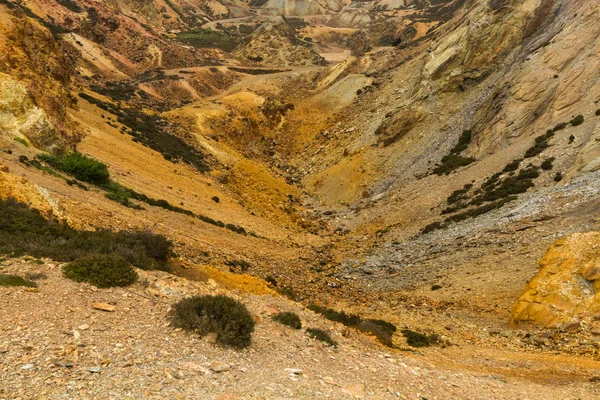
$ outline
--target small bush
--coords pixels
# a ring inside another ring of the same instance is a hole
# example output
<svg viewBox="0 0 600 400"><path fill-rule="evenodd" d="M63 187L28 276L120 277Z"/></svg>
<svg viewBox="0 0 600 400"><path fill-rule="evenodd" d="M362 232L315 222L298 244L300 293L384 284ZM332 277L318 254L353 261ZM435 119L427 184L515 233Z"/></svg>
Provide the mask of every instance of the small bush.
<svg viewBox="0 0 600 400"><path fill-rule="evenodd" d="M217 196L213 196L211 199L216 203L220 203L220 198Z"/></svg>
<svg viewBox="0 0 600 400"><path fill-rule="evenodd" d="M276 321L282 324L290 327L294 329L301 329L302 325L301 321L299 317L296 313L290 312L281 312L271 317Z"/></svg>
<svg viewBox="0 0 600 400"><path fill-rule="evenodd" d="M37 287L36 283L18 276L14 275L4 274L0 274L0 286L11 287L16 287L20 286L27 287Z"/></svg>
<svg viewBox="0 0 600 400"><path fill-rule="evenodd" d="M563 176L561 172L557 172L555 175L554 180L556 182L560 182L563 178Z"/></svg>
<svg viewBox="0 0 600 400"><path fill-rule="evenodd" d="M437 230L444 228L444 224L443 223L439 221L435 221L435 222L429 224L423 228L421 232L422 234L426 234L434 231Z"/></svg>
<svg viewBox="0 0 600 400"><path fill-rule="evenodd" d="M476 161L474 158L464 157L459 154L466 150L472 139L472 130L464 130L460 136L457 144L450 151L450 153L442 158L441 163L434 168L433 173L439 175L448 175L457 168L468 165Z"/></svg>
<svg viewBox="0 0 600 400"><path fill-rule="evenodd" d="M98 254L80 258L68 264L63 267L63 274L68 278L78 282L87 282L99 288L118 287L128 286L136 281L138 276L134 269L127 260L120 256L112 254Z"/></svg>
<svg viewBox="0 0 600 400"><path fill-rule="evenodd" d="M315 328L309 328L305 331L310 337L315 339L326 343L334 347L337 347L338 343L333 339L332 339L328 333L321 329Z"/></svg>
<svg viewBox="0 0 600 400"><path fill-rule="evenodd" d="M73 176L78 180L99 185L105 184L109 182L109 174L107 165L99 161L79 153L75 152L64 155L40 155L39 158L50 165L54 168Z"/></svg>
<svg viewBox="0 0 600 400"><path fill-rule="evenodd" d="M249 269L250 265L251 264L244 260L239 260L235 259L237 260L227 260L223 263L231 268L230 269L230 270L234 270L238 268L243 272L245 272Z"/></svg>
<svg viewBox="0 0 600 400"><path fill-rule="evenodd" d="M595 114L596 116L600 116L600 109L596 110Z"/></svg>
<svg viewBox="0 0 600 400"><path fill-rule="evenodd" d="M551 170L553 167L553 161L556 159L553 157L547 159L542 162L541 167L544 170Z"/></svg>
<svg viewBox="0 0 600 400"><path fill-rule="evenodd" d="M278 287L276 290L279 294L288 298L293 301L298 301L298 296L297 294L292 287Z"/></svg>
<svg viewBox="0 0 600 400"><path fill-rule="evenodd" d="M47 275L41 272L33 273L35 272L25 273L25 277L27 280L34 281L47 279Z"/></svg>
<svg viewBox="0 0 600 400"><path fill-rule="evenodd" d="M573 135L571 135L570 134L568 143L571 144L575 141L575 136Z"/></svg>
<svg viewBox="0 0 600 400"><path fill-rule="evenodd" d="M336 311L332 309L312 304L307 307L309 310L313 311L322 315L329 320L341 323L348 326L354 326L358 325L361 321L360 315L352 314L348 314L343 311Z"/></svg>
<svg viewBox="0 0 600 400"><path fill-rule="evenodd" d="M215 331L218 335L218 343L238 348L243 348L249 346L251 342L251 335L254 330L254 321L246 306L234 299L223 295L207 296L196 296L183 299L174 305L169 315L171 322L174 327L197 333L202 336Z"/></svg>
<svg viewBox="0 0 600 400"><path fill-rule="evenodd" d="M578 126L584 123L585 120L583 115L579 115L575 117L570 121L570 124L575 127L576 126Z"/></svg>
<svg viewBox="0 0 600 400"><path fill-rule="evenodd" d="M409 346L414 347L427 347L438 343L439 339L438 335L433 334L428 336L415 331L409 330L410 329L405 329L401 331L403 335L406 339Z"/></svg>
<svg viewBox="0 0 600 400"><path fill-rule="evenodd" d="M363 320L359 315L353 314L348 314L343 311L336 311L332 309L312 304L307 307L309 309L322 315L329 320L341 323L346 326L352 327L362 332L375 336L379 341L381 343L389 347L394 347L393 344L392 337L396 329L395 325L384 320L372 319Z"/></svg>
<svg viewBox="0 0 600 400"><path fill-rule="evenodd" d="M273 276L270 275L266 277L265 280L267 282L273 286L276 287L278 286L278 282L277 281Z"/></svg>
<svg viewBox="0 0 600 400"><path fill-rule="evenodd" d="M505 166L502 172L506 173L510 172L515 171L519 168L519 166L522 161L522 159L516 159L514 160Z"/></svg>

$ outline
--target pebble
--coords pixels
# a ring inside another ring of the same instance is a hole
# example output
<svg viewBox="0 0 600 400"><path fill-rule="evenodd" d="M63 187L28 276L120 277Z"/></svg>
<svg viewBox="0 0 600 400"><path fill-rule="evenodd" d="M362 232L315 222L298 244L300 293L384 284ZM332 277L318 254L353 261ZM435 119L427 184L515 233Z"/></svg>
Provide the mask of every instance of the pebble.
<svg viewBox="0 0 600 400"><path fill-rule="evenodd" d="M113 312L116 310L116 306L101 302L97 302L99 303L94 303L92 304L92 308L103 311L109 312Z"/></svg>
<svg viewBox="0 0 600 400"><path fill-rule="evenodd" d="M212 363L211 362L210 368L212 371L217 372L225 372L230 370L230 365L224 362L220 361L216 361Z"/></svg>
<svg viewBox="0 0 600 400"><path fill-rule="evenodd" d="M88 372L93 373L99 373L101 371L101 367L97 366L93 367L89 367L87 370Z"/></svg>
<svg viewBox="0 0 600 400"><path fill-rule="evenodd" d="M303 374L303 370L301 369L289 368L285 368L285 371L291 373L289 374L297 375L301 375Z"/></svg>

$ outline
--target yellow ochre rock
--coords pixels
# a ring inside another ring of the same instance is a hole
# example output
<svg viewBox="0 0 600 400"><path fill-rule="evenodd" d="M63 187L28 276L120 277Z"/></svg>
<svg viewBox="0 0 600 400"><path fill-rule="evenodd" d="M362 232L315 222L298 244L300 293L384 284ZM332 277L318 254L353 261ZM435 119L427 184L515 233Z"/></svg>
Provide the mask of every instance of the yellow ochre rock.
<svg viewBox="0 0 600 400"><path fill-rule="evenodd" d="M530 281L522 295L514 305L511 315L511 324L526 323L547 327L558 327L565 324L577 323L596 316L600 317L600 232L588 232L586 233L575 233L555 242L540 261L540 268L538 274Z"/></svg>

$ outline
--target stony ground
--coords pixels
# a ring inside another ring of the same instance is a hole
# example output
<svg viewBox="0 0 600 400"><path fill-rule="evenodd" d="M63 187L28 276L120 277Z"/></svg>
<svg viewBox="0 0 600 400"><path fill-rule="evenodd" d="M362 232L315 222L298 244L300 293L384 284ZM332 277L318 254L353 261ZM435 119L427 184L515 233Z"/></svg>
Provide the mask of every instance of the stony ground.
<svg viewBox="0 0 600 400"><path fill-rule="evenodd" d="M244 302L258 321L250 348L240 351L224 348L169 326L166 317L171 303L186 295L226 292L213 280L194 282L160 272L140 272L140 281L129 288L97 289L85 284L77 284L62 277L60 265L47 261L15 259L3 261L1 268L2 273L38 273L38 289L0 287L0 399L93 399L153 398L192 399L312 399L317 398L484 399L594 399L600 395L591 383L557 379L551 384L536 383L495 373L475 373L452 367L451 357L462 357L451 351L442 356L448 368L434 367L428 360L440 350L417 353L387 349L355 331L325 320L296 303L280 297L227 292ZM327 329L340 344L336 349L309 338L303 331L296 331L273 322L269 316L281 310L295 311L301 316L304 326Z"/></svg>

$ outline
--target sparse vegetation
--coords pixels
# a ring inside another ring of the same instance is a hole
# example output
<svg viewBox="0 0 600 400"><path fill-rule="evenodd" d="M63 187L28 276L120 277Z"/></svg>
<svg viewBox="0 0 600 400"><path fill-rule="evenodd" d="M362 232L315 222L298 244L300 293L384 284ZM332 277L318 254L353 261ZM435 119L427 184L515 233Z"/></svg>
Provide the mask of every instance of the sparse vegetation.
<svg viewBox="0 0 600 400"><path fill-rule="evenodd" d="M577 116L573 118L570 122L570 123L573 127L578 126L584 123L585 119L583 115L577 115Z"/></svg>
<svg viewBox="0 0 600 400"><path fill-rule="evenodd" d="M71 262L80 258L96 254L115 254L121 256L131 264L142 269L167 269L166 263L171 255L172 243L163 236L147 232L136 231L132 232L113 232L105 230L91 231L78 231L61 222L54 219L46 219L40 213L13 199L0 200L0 254L6 254L16 257L28 254L35 257L46 257L58 261Z"/></svg>
<svg viewBox="0 0 600 400"><path fill-rule="evenodd" d="M174 304L169 316L172 325L177 328L181 328L187 331L194 332L202 336L213 332L218 334L217 342L225 345L240 348L249 346L251 342L251 335L254 330L254 320L244 304L232 298L222 295L211 296L207 295L186 298Z"/></svg>
<svg viewBox="0 0 600 400"><path fill-rule="evenodd" d="M29 147L29 143L26 139L19 137L15 137L12 139L17 142L25 146L25 147Z"/></svg>
<svg viewBox="0 0 600 400"><path fill-rule="evenodd" d="M302 324L300 318L296 313L290 312L282 312L275 314L272 318L276 321L282 324L290 327L294 329L302 329Z"/></svg>
<svg viewBox="0 0 600 400"><path fill-rule="evenodd" d="M194 217L213 225L230 230L239 234L247 235L245 228L234 224L228 224L174 205L163 199L154 199L124 186L110 179L107 166L99 161L75 152L64 155L50 155L46 154L38 155L36 159L30 160L24 155L20 156L20 161L26 165L31 166L64 179L70 185L76 185L84 190L89 189L76 180L66 179L55 171L54 168L82 180L89 182L106 191L106 197L124 206L135 209L144 209L139 205L134 203L130 200L136 200L152 206L160 207L174 212Z"/></svg>
<svg viewBox="0 0 600 400"><path fill-rule="evenodd" d="M273 286L276 287L278 286L278 282L277 281L273 276L270 275L266 277L265 280L267 282Z"/></svg>
<svg viewBox="0 0 600 400"><path fill-rule="evenodd" d="M126 130L127 134L131 135L134 141L138 142L158 152L166 159L174 162L178 161L184 163L194 166L199 172L205 172L210 169L205 159L204 153L187 143L179 137L172 134L169 130L176 129L168 120L160 116L153 114L149 114L133 108L124 108L107 103L85 93L79 93L80 97L104 110L116 115L118 122L126 126L130 130Z"/></svg>
<svg viewBox="0 0 600 400"><path fill-rule="evenodd" d="M442 158L441 163L434 168L433 173L439 175L447 175L458 168L464 166L468 165L475 161L475 158L465 157L459 154L466 150L471 141L472 131L470 130L465 130L461 135L458 142L450 152L450 153Z"/></svg>
<svg viewBox="0 0 600 400"><path fill-rule="evenodd" d="M38 156L39 160L44 161L55 169L66 173L81 181L99 185L107 184L109 181L109 173L107 165L97 160L76 152L59 155L42 154Z"/></svg>
<svg viewBox="0 0 600 400"><path fill-rule="evenodd" d="M25 279L19 276L15 275L6 274L0 273L0 286L11 287L37 287L36 283L30 280Z"/></svg>
<svg viewBox="0 0 600 400"><path fill-rule="evenodd" d="M57 2L66 8L73 12L78 13L82 12L82 10L80 6L72 0L57 0Z"/></svg>
<svg viewBox="0 0 600 400"><path fill-rule="evenodd" d="M210 28L205 29L195 29L190 31L177 34L177 38L184 43L199 48L218 48L227 52L232 51L240 42L238 38L233 37L226 32L214 31Z"/></svg>
<svg viewBox="0 0 600 400"><path fill-rule="evenodd" d="M526 151L524 158L530 158L542 153L545 149L549 147L549 141L553 136L556 130L556 126L553 130L549 130L543 135L536 137L535 144Z"/></svg>
<svg viewBox="0 0 600 400"><path fill-rule="evenodd" d="M515 171L519 168L520 164L523 160L519 158L514 160L505 166L502 172L506 173Z"/></svg>
<svg viewBox="0 0 600 400"><path fill-rule="evenodd" d="M595 114L596 116L600 116L600 109L596 110Z"/></svg>
<svg viewBox="0 0 600 400"><path fill-rule="evenodd" d="M336 311L332 309L312 304L307 307L308 309L320 314L332 321L339 322L343 324L374 336L383 344L389 347L393 347L392 337L397 328L394 325L386 321L375 319L370 319L364 320L359 315L353 314L348 314L343 311Z"/></svg>
<svg viewBox="0 0 600 400"><path fill-rule="evenodd" d="M557 182L558 182L562 181L563 177L562 173L561 172L557 172L554 177L554 181Z"/></svg>
<svg viewBox="0 0 600 400"><path fill-rule="evenodd" d="M286 297L293 301L298 301L298 296L297 294L292 287L287 286L285 287L277 287L276 291L281 295Z"/></svg>
<svg viewBox="0 0 600 400"><path fill-rule="evenodd" d="M553 167L553 161L556 159L553 157L547 159L542 162L541 167L544 170L551 170Z"/></svg>
<svg viewBox="0 0 600 400"><path fill-rule="evenodd" d="M223 263L226 263L224 264L230 267L230 271L233 272L239 269L243 272L245 272L249 269L250 265L251 264L244 260L235 259L237 260L227 260Z"/></svg>
<svg viewBox="0 0 600 400"><path fill-rule="evenodd" d="M63 267L63 274L68 278L78 282L87 282L99 288L118 287L128 286L137 280L138 275L128 261L116 254L94 254L88 256L82 257L68 264Z"/></svg>
<svg viewBox="0 0 600 400"><path fill-rule="evenodd" d="M315 328L309 328L305 330L307 331L306 332L310 337L315 339L326 343L334 347L337 347L338 343L333 339L331 337L327 332L321 329Z"/></svg>
<svg viewBox="0 0 600 400"><path fill-rule="evenodd" d="M414 347L426 347L437 344L439 341L438 335L434 334L428 336L418 332L407 329L400 331L406 339L409 346Z"/></svg>

